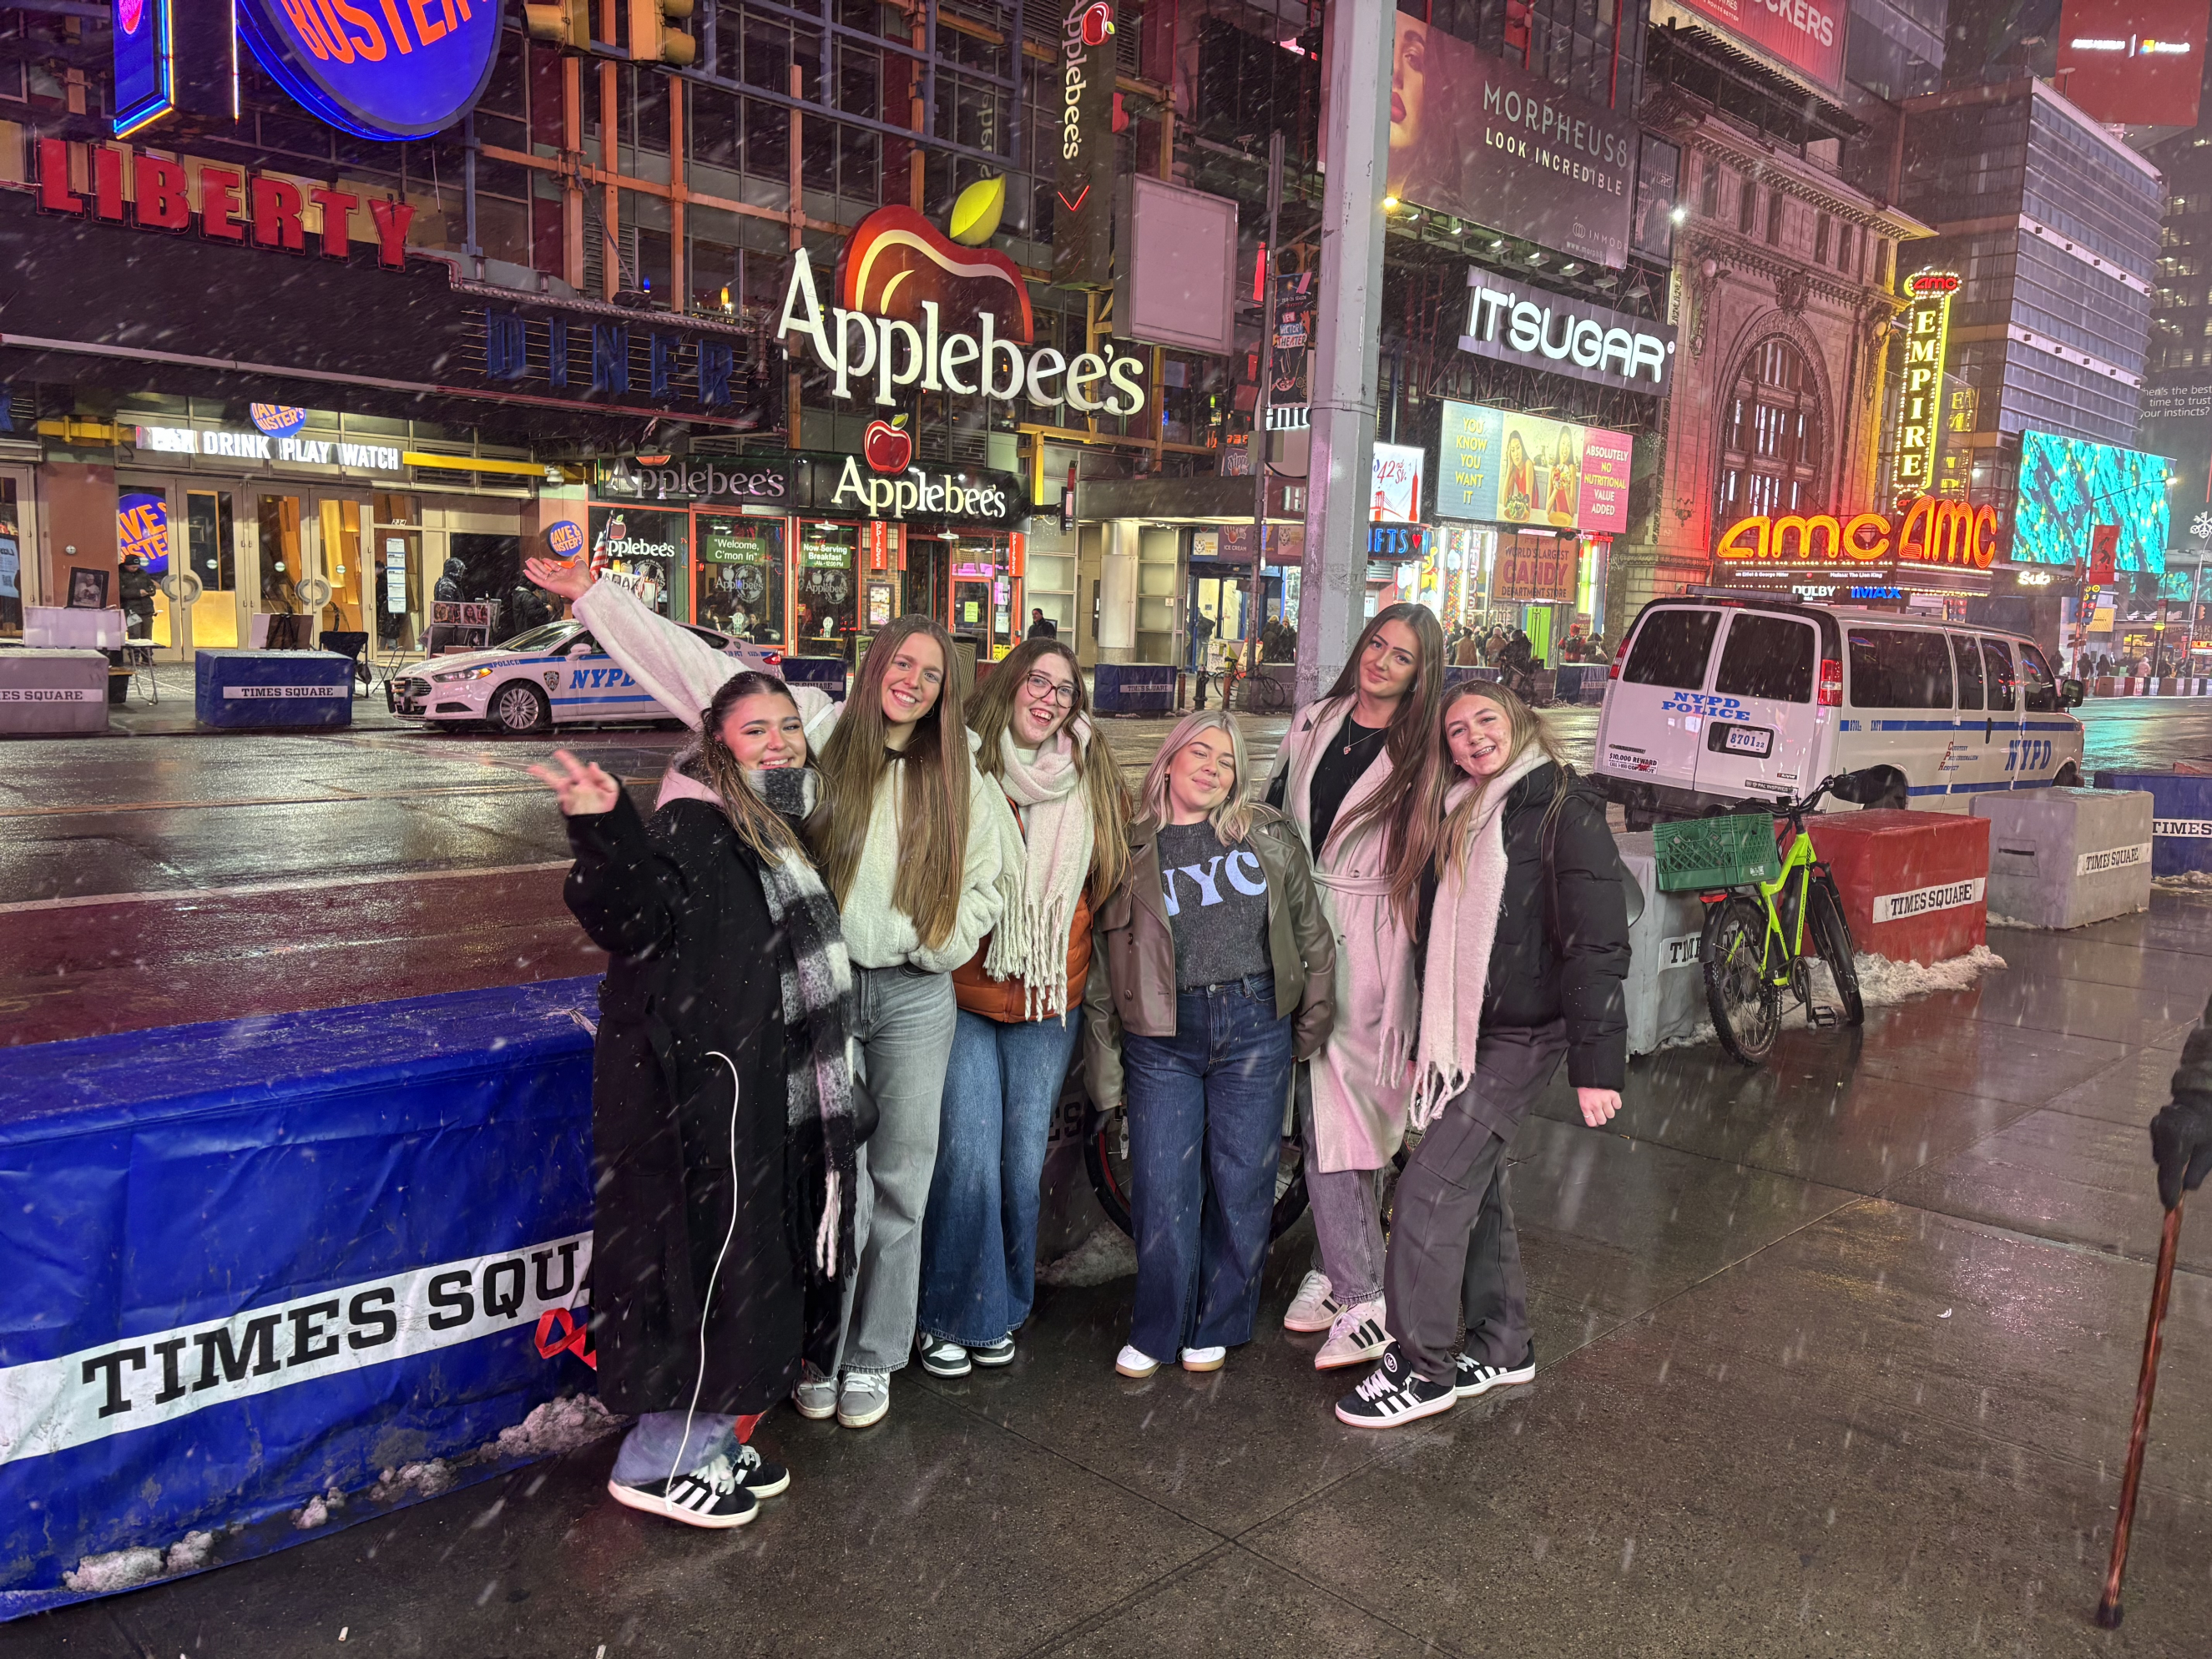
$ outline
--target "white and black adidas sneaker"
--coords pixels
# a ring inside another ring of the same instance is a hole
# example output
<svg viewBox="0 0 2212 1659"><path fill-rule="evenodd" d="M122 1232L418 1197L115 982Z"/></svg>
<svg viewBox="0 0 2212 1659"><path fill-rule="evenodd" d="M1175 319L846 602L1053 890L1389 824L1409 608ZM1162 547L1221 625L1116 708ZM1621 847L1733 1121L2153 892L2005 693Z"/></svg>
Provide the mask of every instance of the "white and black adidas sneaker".
<svg viewBox="0 0 2212 1659"><path fill-rule="evenodd" d="M790 1474L787 1467L765 1460L755 1447L748 1443L738 1446L730 1459L740 1482L755 1498L768 1498L781 1495L790 1486Z"/></svg>
<svg viewBox="0 0 2212 1659"><path fill-rule="evenodd" d="M1496 1389L1532 1382L1537 1372L1532 1340L1521 1362L1512 1366L1494 1365L1462 1352L1455 1358L1455 1395L1461 1398L1478 1396Z"/></svg>
<svg viewBox="0 0 2212 1659"><path fill-rule="evenodd" d="M1376 1429L1395 1427L1447 1411L1455 1404L1457 1395L1450 1382L1433 1382L1409 1371L1396 1343L1389 1345L1376 1370L1352 1392L1338 1401L1334 1412L1340 1420L1352 1426Z"/></svg>
<svg viewBox="0 0 2212 1659"><path fill-rule="evenodd" d="M757 1511L758 1503L729 1457L715 1456L692 1471L665 1480L626 1484L609 1480L609 1492L623 1505L696 1527L723 1530L748 1523Z"/></svg>
<svg viewBox="0 0 2212 1659"><path fill-rule="evenodd" d="M1346 1308L1334 1321L1329 1338L1315 1356L1315 1369L1325 1370L1346 1368L1381 1358L1389 1342L1385 1327L1386 1312L1383 1300L1379 1298Z"/></svg>

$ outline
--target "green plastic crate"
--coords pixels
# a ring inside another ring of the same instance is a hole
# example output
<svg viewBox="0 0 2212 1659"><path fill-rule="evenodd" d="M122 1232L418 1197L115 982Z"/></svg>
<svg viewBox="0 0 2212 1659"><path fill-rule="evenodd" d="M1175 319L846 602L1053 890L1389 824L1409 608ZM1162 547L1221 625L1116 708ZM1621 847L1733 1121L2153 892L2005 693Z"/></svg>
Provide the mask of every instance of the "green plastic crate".
<svg viewBox="0 0 2212 1659"><path fill-rule="evenodd" d="M1653 830L1657 886L1661 891L1705 890L1771 881L1778 872L1779 856L1772 816L1762 811L1656 823Z"/></svg>

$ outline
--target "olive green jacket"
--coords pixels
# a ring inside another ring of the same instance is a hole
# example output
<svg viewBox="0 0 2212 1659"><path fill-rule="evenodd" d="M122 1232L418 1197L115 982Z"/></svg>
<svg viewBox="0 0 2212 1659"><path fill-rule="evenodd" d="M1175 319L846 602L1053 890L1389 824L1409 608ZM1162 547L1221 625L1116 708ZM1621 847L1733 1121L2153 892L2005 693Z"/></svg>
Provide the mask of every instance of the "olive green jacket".
<svg viewBox="0 0 2212 1659"><path fill-rule="evenodd" d="M1085 1048L1092 1100L1109 1110L1125 1103L1121 1037L1124 1031L1155 1037L1174 1036L1178 1017L1175 945L1165 906L1158 851L1158 825L1147 816L1129 829L1130 860L1125 880L1099 906L1093 918L1092 965L1085 995ZM1293 1033L1295 1058L1305 1060L1322 1047L1334 1025L1334 940L1314 888L1309 856L1293 826L1281 812L1256 805L1246 842L1267 878L1269 941L1277 1017L1296 1013Z"/></svg>

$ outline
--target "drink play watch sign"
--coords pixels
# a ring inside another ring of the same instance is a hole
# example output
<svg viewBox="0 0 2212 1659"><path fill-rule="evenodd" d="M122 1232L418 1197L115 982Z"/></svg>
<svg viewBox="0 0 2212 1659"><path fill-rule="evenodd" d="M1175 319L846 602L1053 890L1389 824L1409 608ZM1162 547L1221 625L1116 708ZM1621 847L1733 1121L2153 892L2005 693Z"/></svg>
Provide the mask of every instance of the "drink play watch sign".
<svg viewBox="0 0 2212 1659"><path fill-rule="evenodd" d="M499 48L501 7L495 0L235 0L239 33L264 70L297 102L326 123L365 138L395 141L426 137L453 125L474 106L489 80Z"/></svg>

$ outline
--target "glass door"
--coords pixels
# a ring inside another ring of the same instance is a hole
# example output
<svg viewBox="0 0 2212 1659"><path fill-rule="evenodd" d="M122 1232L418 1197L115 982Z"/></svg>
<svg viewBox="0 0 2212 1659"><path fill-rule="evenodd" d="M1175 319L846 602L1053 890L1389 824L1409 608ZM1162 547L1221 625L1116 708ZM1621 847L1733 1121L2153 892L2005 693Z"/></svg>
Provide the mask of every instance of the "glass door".
<svg viewBox="0 0 2212 1659"><path fill-rule="evenodd" d="M318 574L313 563L313 538L316 522L313 504L297 495L261 495L256 499L255 580L252 612L271 620L251 624L248 642L257 647L301 647L312 642L315 618L302 604L301 583ZM301 617L298 623L277 622L276 618Z"/></svg>
<svg viewBox="0 0 2212 1659"><path fill-rule="evenodd" d="M364 531L372 520L366 501L323 499L316 502L322 575L330 586L330 599L319 618L321 630L368 632L375 598L369 562L364 556Z"/></svg>
<svg viewBox="0 0 2212 1659"><path fill-rule="evenodd" d="M186 489L181 492L185 507L182 554L187 569L197 580L198 590L183 617L184 625L173 636L180 659L200 648L232 648L240 644L245 629L245 608L238 574L238 550L233 495L224 489Z"/></svg>

